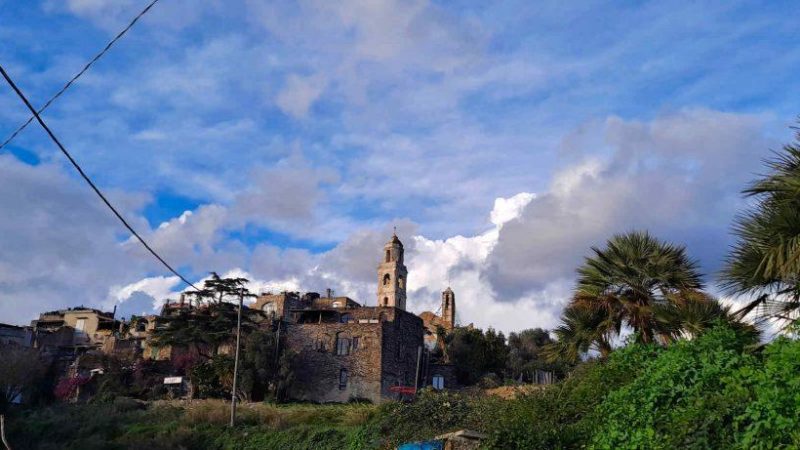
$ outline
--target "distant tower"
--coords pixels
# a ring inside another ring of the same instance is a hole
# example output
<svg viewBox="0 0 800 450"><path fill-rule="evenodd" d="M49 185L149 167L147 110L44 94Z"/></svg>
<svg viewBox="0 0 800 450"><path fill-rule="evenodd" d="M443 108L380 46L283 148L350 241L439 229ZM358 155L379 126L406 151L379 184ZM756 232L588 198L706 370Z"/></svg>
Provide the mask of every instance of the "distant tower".
<svg viewBox="0 0 800 450"><path fill-rule="evenodd" d="M442 304L441 306L442 316L441 316L446 328L451 329L455 327L455 316L456 312L455 297L454 291L449 287L442 292Z"/></svg>
<svg viewBox="0 0 800 450"><path fill-rule="evenodd" d="M378 298L377 305L395 307L404 310L406 309L406 292L407 270L403 262L404 253L403 244L394 233L392 238L384 247L383 261L378 267Z"/></svg>

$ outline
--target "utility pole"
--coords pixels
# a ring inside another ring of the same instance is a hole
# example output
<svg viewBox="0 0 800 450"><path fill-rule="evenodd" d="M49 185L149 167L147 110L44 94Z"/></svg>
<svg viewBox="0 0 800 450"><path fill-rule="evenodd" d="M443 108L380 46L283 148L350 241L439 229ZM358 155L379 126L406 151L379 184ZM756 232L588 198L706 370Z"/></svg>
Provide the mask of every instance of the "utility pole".
<svg viewBox="0 0 800 450"><path fill-rule="evenodd" d="M242 312L244 293L244 288L240 288L239 295L239 305L237 321L236 346L235 353L235 359L233 379L230 425L231 428L235 426L236 407L237 399L237 390L238 372L240 349L241 327Z"/></svg>
<svg viewBox="0 0 800 450"><path fill-rule="evenodd" d="M0 438L2 442L7 450L11 450L11 447L8 442L5 435L5 427L4 416L0 414Z"/></svg>
<svg viewBox="0 0 800 450"><path fill-rule="evenodd" d="M419 386L420 370L421 364L422 352L423 346L418 346L418 352L417 365L415 377L415 396Z"/></svg>

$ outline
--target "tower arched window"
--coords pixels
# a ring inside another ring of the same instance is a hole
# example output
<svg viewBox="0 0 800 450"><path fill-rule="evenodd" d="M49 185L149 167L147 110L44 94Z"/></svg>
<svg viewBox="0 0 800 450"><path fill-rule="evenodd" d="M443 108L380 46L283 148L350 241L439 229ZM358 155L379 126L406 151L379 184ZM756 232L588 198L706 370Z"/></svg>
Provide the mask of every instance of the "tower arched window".
<svg viewBox="0 0 800 450"><path fill-rule="evenodd" d="M406 286L404 286L404 281L403 277L398 277L397 282L398 282L398 286L401 290L402 289Z"/></svg>
<svg viewBox="0 0 800 450"><path fill-rule="evenodd" d="M383 302L383 306L388 306L388 297L384 297Z"/></svg>
<svg viewBox="0 0 800 450"><path fill-rule="evenodd" d="M387 262L387 263L391 261L391 251L387 249L385 252L385 262Z"/></svg>
<svg viewBox="0 0 800 450"><path fill-rule="evenodd" d="M388 273L384 275L383 280L383 285L386 286L390 284L391 278L390 273L389 275Z"/></svg>

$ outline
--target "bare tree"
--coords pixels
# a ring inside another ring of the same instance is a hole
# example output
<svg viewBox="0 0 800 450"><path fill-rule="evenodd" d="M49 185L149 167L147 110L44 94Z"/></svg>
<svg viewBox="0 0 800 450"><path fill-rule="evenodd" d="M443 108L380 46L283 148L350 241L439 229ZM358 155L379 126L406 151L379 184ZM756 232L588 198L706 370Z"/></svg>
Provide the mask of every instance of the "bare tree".
<svg viewBox="0 0 800 450"><path fill-rule="evenodd" d="M20 398L26 393L34 389L44 375L44 367L36 350L16 345L5 345L0 348L0 395L0 412L4 412L10 404Z"/></svg>

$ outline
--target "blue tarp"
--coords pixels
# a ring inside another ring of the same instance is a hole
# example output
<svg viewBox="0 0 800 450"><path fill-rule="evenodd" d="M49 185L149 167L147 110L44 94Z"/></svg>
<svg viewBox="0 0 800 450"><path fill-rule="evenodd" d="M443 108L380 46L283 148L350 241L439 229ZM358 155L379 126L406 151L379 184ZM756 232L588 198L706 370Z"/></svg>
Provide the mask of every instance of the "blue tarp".
<svg viewBox="0 0 800 450"><path fill-rule="evenodd" d="M444 446L444 441L430 441L420 442L401 444L398 448L398 450L443 450Z"/></svg>

